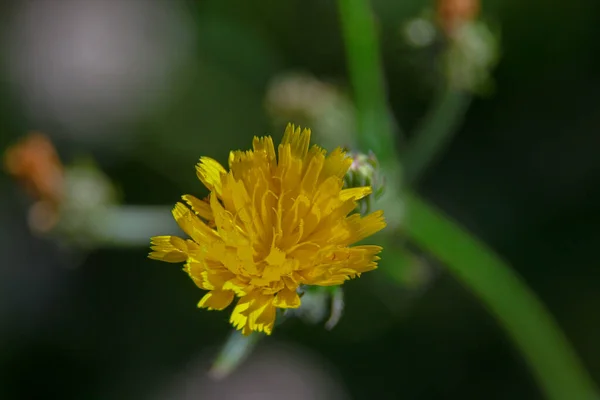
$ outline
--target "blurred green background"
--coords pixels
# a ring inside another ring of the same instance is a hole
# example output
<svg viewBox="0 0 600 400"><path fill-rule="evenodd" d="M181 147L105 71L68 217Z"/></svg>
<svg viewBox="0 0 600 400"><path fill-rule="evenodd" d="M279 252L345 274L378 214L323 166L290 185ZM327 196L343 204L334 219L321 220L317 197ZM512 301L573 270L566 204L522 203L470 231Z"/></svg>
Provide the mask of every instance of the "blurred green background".
<svg viewBox="0 0 600 400"><path fill-rule="evenodd" d="M439 265L427 259L409 268L391 255L378 270L345 285L346 307L344 317L334 331L292 320L280 326L233 376L218 384L207 379L206 371L229 332L228 313L196 310L201 293L178 267L148 260L144 246L97 246L88 250L31 232L26 219L31 200L7 173L0 175L0 398L118 399L122 398L165 399L373 399L536 399L542 396L522 358L488 312ZM7 1L0 5L1 30L0 55L0 152L34 129L49 135L66 165L82 157L92 158L118 189L121 202L132 205L173 205L183 193L206 194L192 168L202 154L225 162L229 149L248 148L253 135L273 134L278 140L289 116L299 115L293 122L313 124L315 139L329 145L346 145L353 127L348 74L336 3L328 0L281 1L39 0L25 2ZM598 269L600 178L600 47L600 3L592 0L565 2L483 1L481 16L500 43L499 60L484 95L473 97L446 150L432 163L415 186L420 193L489 244L512 265L549 308L595 379L600 380L600 276ZM408 135L396 139L400 150L427 112L436 93L441 42L418 48L407 41L406 27L417 18L429 18L434 2L373 0L382 48L388 98L393 117ZM326 82L307 103L326 108L333 102L332 113L284 113L273 93L291 73L300 73L312 82ZM331 132L317 129L331 125Z"/></svg>

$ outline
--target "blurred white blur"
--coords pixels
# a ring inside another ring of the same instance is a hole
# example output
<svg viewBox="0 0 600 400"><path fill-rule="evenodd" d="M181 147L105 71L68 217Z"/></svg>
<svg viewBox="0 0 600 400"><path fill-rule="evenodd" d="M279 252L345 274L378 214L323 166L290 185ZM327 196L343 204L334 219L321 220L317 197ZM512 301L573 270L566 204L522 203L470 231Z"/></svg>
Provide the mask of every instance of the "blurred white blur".
<svg viewBox="0 0 600 400"><path fill-rule="evenodd" d="M2 58L15 98L20 104L31 125L43 129L50 126L74 139L90 141L115 140L106 135L123 135L127 130L127 124L151 112L153 106L169 99L171 85L177 70L188 58L193 45L193 35L189 12L180 0L122 0L116 1L94 0L34 0L17 2L3 33Z"/></svg>
<svg viewBox="0 0 600 400"><path fill-rule="evenodd" d="M271 339L267 338L232 375L221 381L216 381L209 378L207 372L207 358L200 359L179 377L173 380L164 392L158 394L157 399L188 400L218 400L222 399L237 400L340 400L350 399L348 393L337 376L336 370L317 354L307 349L289 344L274 344Z"/></svg>

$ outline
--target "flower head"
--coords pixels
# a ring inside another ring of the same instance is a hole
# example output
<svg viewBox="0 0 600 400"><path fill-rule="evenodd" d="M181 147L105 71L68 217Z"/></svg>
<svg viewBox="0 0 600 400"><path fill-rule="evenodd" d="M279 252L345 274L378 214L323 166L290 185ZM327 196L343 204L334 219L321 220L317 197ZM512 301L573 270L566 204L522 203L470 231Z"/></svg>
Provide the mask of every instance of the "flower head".
<svg viewBox="0 0 600 400"><path fill-rule="evenodd" d="M296 308L300 306L299 288L303 285L333 286L366 272L375 269L381 247L370 245L350 246L384 228L383 212L379 211L363 217L353 212L357 201L371 193L371 187L343 188L344 177L352 162L340 148L328 154L316 144L309 148L310 131L288 125L277 155L271 137L253 138L253 150L230 152L228 171L212 158L202 157L196 168L198 177L210 191L210 195L202 200L190 195L182 196L187 205L179 202L173 210L174 218L190 240L172 236L153 237L150 258L170 262L185 262L185 270L198 287L209 291L199 302L198 307L222 310L238 297L229 322L246 335L255 330L271 334L277 309Z"/></svg>

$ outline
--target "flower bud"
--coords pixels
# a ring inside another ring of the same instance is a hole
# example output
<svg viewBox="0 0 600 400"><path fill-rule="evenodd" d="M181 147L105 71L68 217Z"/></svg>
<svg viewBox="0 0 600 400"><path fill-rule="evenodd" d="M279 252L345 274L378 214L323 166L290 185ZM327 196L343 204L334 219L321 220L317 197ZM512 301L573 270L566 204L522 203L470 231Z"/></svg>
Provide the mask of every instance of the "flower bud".
<svg viewBox="0 0 600 400"><path fill-rule="evenodd" d="M385 181L380 171L379 163L374 153L370 152L367 154L351 151L346 154L354 160L344 178L344 182L345 188L369 186L373 189L372 194L364 198L359 201L358 210L362 215L370 212L372 198L378 199L384 192Z"/></svg>

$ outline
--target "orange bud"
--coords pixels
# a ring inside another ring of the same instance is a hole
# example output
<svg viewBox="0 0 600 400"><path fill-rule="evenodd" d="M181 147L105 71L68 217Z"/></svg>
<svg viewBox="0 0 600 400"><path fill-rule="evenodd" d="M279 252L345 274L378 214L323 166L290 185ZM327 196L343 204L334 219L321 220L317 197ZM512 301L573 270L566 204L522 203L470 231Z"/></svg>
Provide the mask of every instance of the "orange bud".
<svg viewBox="0 0 600 400"><path fill-rule="evenodd" d="M447 35L451 35L458 27L464 23L472 20L479 14L480 8L480 4L479 0L438 0L436 11L438 22Z"/></svg>
<svg viewBox="0 0 600 400"><path fill-rule="evenodd" d="M32 195L39 200L46 201L57 205L62 197L64 184L64 177L63 166L57 153L52 143L44 134L37 132L32 132L21 140L6 150L4 158L5 166L8 172L21 182Z"/></svg>

